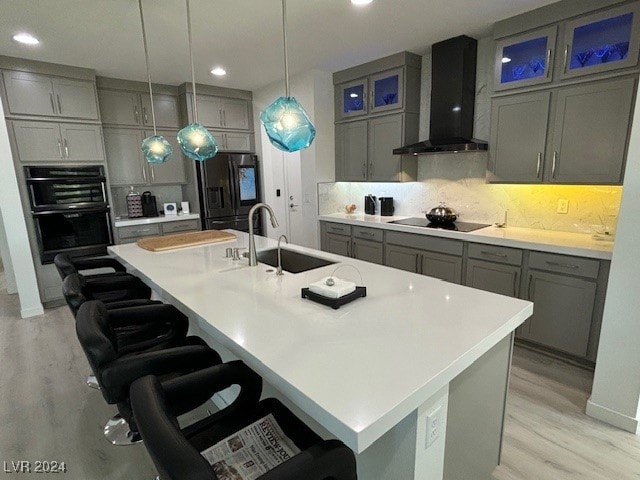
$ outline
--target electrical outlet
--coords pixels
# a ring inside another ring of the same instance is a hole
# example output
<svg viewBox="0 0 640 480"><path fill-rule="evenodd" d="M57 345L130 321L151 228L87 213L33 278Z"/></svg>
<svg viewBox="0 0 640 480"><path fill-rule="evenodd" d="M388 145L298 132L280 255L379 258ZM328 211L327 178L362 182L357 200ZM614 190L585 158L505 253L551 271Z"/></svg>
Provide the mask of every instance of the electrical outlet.
<svg viewBox="0 0 640 480"><path fill-rule="evenodd" d="M442 418L441 417L442 410L442 406L439 406L427 416L426 421L426 437L425 448L428 448L440 437L441 433Z"/></svg>
<svg viewBox="0 0 640 480"><path fill-rule="evenodd" d="M557 213L560 214L567 214L568 212L569 201L566 199L560 199L558 200L557 209Z"/></svg>

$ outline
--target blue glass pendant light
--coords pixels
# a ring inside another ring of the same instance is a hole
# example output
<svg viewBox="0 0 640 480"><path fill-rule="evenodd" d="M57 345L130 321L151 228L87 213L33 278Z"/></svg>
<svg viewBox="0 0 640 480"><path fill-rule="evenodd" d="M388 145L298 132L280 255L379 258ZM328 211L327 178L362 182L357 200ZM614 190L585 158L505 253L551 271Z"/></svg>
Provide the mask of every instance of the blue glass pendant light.
<svg viewBox="0 0 640 480"><path fill-rule="evenodd" d="M186 0L188 31L189 47L191 71L192 83L192 103L194 122L188 125L179 131L177 136L178 142L183 153L188 157L194 160L203 161L214 157L218 151L218 146L212 134L202 125L198 123L196 96L195 78L193 57L190 12L189 0Z"/></svg>
<svg viewBox="0 0 640 480"><path fill-rule="evenodd" d="M309 147L315 138L316 130L305 110L290 93L288 65L286 25L286 0L282 0L285 78L285 96L278 98L260 114L260 118L270 142L277 148L286 152L295 152Z"/></svg>
<svg viewBox="0 0 640 480"><path fill-rule="evenodd" d="M142 31L145 55L147 73L150 97L151 111L154 134L144 139L141 145L141 149L147 162L153 164L163 164L168 160L173 151L171 144L162 136L157 134L153 98L150 70L150 65L147 40L142 5L142 0L138 0L140 13Z"/></svg>

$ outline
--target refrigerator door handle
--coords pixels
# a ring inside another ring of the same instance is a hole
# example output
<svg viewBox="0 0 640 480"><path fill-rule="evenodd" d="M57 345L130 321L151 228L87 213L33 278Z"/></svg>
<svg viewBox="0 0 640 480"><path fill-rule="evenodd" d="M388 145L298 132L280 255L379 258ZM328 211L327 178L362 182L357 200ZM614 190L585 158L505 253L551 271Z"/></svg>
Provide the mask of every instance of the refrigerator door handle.
<svg viewBox="0 0 640 480"><path fill-rule="evenodd" d="M229 181L231 192L232 207L235 215L239 215L240 202L237 181L238 183L238 174L235 163L230 159L228 163L229 167Z"/></svg>

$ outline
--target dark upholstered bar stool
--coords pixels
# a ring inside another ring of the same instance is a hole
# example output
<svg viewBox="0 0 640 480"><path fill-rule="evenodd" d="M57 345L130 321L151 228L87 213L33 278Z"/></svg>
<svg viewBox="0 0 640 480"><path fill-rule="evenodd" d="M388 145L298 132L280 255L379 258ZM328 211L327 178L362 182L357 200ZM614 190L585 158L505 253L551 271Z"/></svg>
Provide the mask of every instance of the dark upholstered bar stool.
<svg viewBox="0 0 640 480"><path fill-rule="evenodd" d="M100 278L122 275L126 275L126 268L113 258L103 257L71 257L71 255L64 253L59 253L54 258L54 264L62 280L71 274L76 273L82 274L83 271L107 268L114 270L112 272L95 274L84 275L87 279Z"/></svg>
<svg viewBox="0 0 640 480"><path fill-rule="evenodd" d="M166 381L153 376L145 376L132 383L130 395L134 417L146 448L159 473L160 480L218 480L217 472L233 473L233 466L215 456L209 461L200 453L271 413L283 432L300 451L260 476L260 480L357 480L355 457L353 452L338 440L323 440L277 400L271 398L259 401L262 385L261 378L241 362L229 362ZM181 430L175 417L201 405L215 393L233 385L238 385L242 388L235 401L222 410Z"/></svg>
<svg viewBox="0 0 640 480"><path fill-rule="evenodd" d="M199 337L187 336L188 319L172 306L167 304L140 306L108 310L101 301L88 301L81 306L76 317L76 329L79 340L100 387L102 395L108 403L117 405L119 414L110 420L105 427L105 436L115 445L128 445L141 441L132 418L129 397L129 384L139 377L151 374L167 379L221 363L221 357ZM149 324L162 325L166 333L159 338L155 333L149 335L149 330L142 330L133 335L129 333L124 336L120 328Z"/></svg>

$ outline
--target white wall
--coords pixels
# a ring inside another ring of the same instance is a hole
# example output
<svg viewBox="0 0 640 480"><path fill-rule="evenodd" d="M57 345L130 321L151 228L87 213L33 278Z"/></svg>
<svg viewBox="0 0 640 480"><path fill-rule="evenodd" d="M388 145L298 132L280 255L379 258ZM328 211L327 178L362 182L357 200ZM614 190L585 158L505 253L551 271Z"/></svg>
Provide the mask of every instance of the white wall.
<svg viewBox="0 0 640 480"><path fill-rule="evenodd" d="M286 232L286 220L288 216L287 181L287 162L300 160L302 198L301 203L303 229L298 234L298 243L311 248L319 248L319 234L317 218L318 207L317 182L334 181L333 83L331 73L314 70L298 76L291 78L291 94L303 105L317 130L316 138L310 148L291 154L282 152L271 145L259 120L260 112L284 92L283 81L253 92L253 99L256 139L256 148L262 165L263 181L263 199L273 208L281 226L274 230L269 222L265 222L267 236L273 239ZM281 190L281 197L276 197L276 189Z"/></svg>
<svg viewBox="0 0 640 480"><path fill-rule="evenodd" d="M640 194L640 97L637 97L626 167L616 240L614 247L606 299L592 394L587 406L587 414L629 431L640 434L640 250L637 243L640 238L640 205L638 201Z"/></svg>
<svg viewBox="0 0 640 480"><path fill-rule="evenodd" d="M1 205L0 207L0 255L2 259L2 265L4 272L7 293L12 294L17 293L17 287L13 270L13 266L11 262L11 258L9 252L6 234L4 224L2 220Z"/></svg>
<svg viewBox="0 0 640 480"><path fill-rule="evenodd" d="M21 306L21 316L24 318L42 314L43 308L40 299L36 276L24 217L13 163L6 123L2 120L0 127L0 169L3 173L0 177L0 199L2 222L5 228L8 250L12 265ZM4 118L4 112L1 99L0 100L0 118Z"/></svg>

